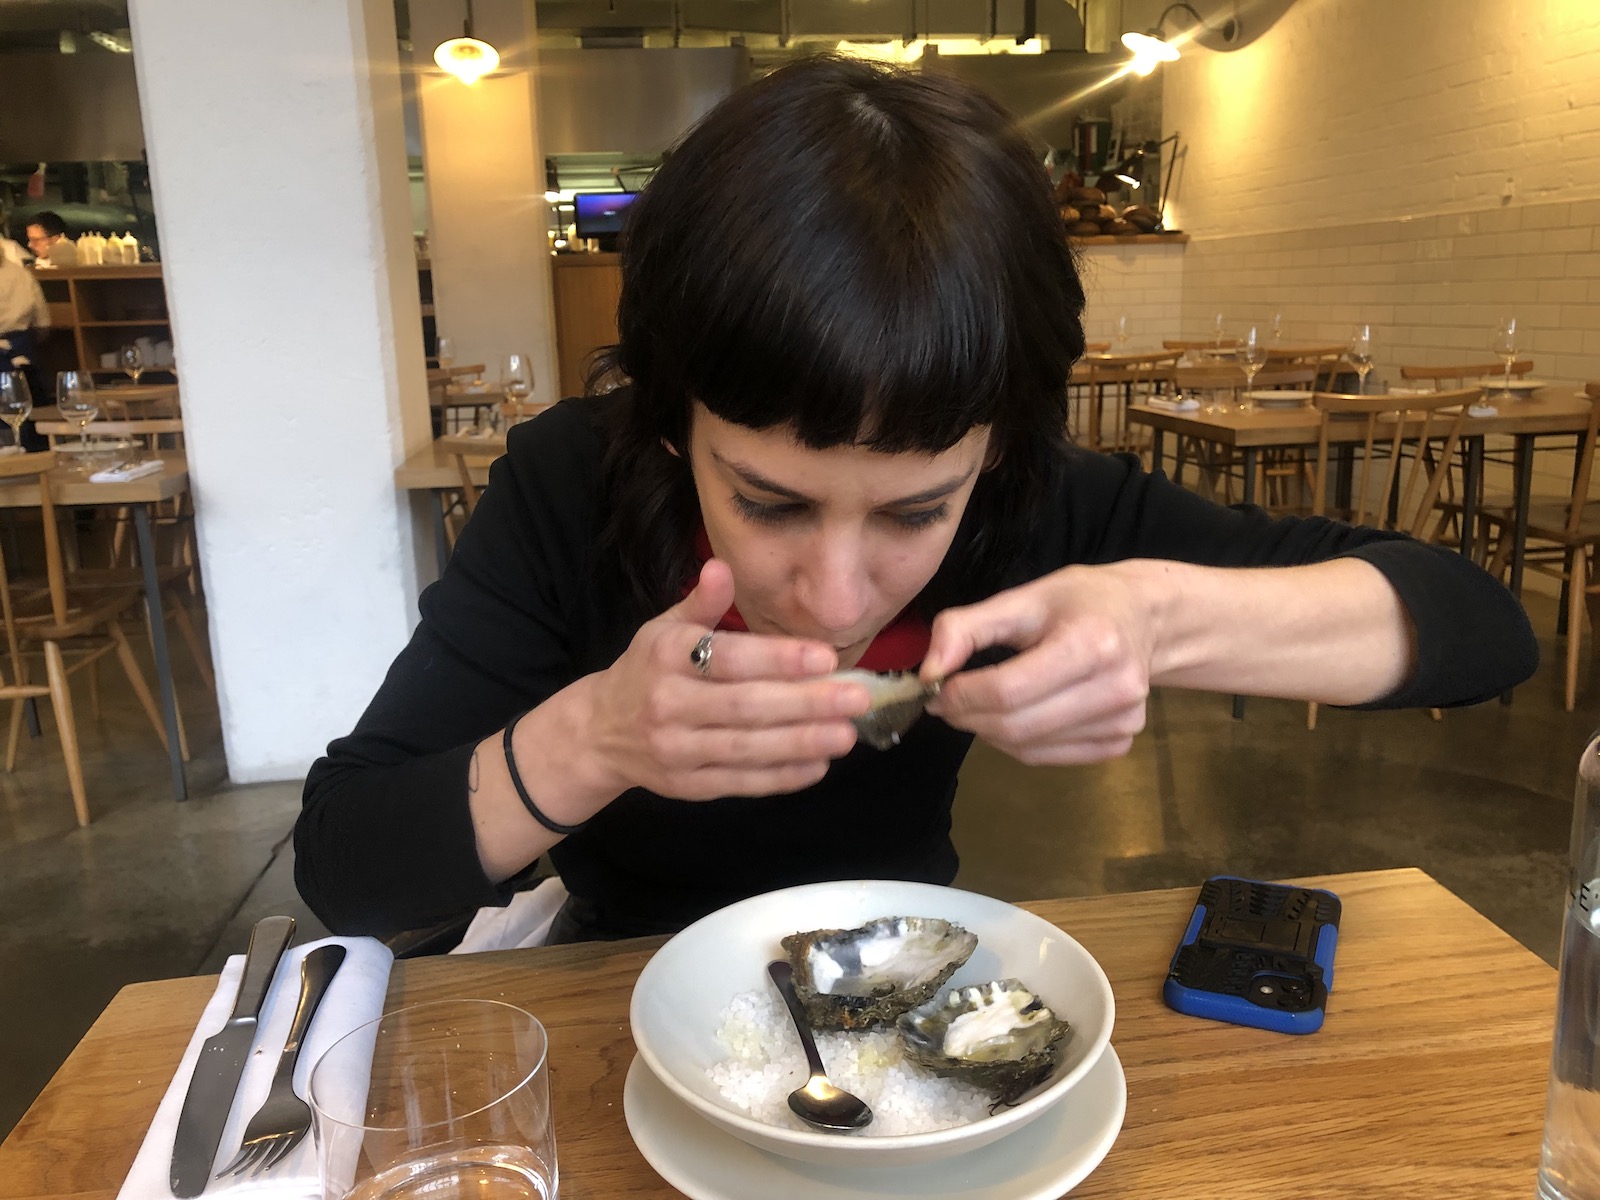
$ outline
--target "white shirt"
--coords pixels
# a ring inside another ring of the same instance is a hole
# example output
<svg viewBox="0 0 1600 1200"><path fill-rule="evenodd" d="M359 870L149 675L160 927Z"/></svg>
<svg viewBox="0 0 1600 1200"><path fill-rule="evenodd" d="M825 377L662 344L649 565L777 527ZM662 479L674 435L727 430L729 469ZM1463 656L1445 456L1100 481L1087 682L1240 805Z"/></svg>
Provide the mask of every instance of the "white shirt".
<svg viewBox="0 0 1600 1200"><path fill-rule="evenodd" d="M0 257L24 266L29 253L17 242L8 238L0 237Z"/></svg>
<svg viewBox="0 0 1600 1200"><path fill-rule="evenodd" d="M50 323L49 309L40 285L29 270L0 256L0 334L14 330L49 327Z"/></svg>

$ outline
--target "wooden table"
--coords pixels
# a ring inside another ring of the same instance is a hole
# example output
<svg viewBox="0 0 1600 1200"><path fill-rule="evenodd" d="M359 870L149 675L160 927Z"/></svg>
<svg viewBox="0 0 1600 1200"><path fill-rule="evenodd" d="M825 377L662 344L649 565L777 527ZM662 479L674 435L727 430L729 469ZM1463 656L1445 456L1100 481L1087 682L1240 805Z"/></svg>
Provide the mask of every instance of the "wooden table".
<svg viewBox="0 0 1600 1200"><path fill-rule="evenodd" d="M1553 385L1524 400L1499 400L1497 416L1468 417L1462 430L1468 456L1463 492L1465 500L1475 497L1475 481L1482 471L1483 439L1491 434L1514 437L1514 523L1510 589L1520 597L1531 486L1533 445L1540 436L1581 433L1586 429L1591 402L1575 394L1575 385ZM1208 413L1201 410L1178 412L1136 403L1128 409L1128 423L1148 426L1153 432L1152 463L1160 467L1167 432L1240 451L1244 478L1244 502L1254 503L1256 467L1260 450L1316 446L1319 432L1319 413L1308 406ZM1357 442L1364 436L1360 422L1352 422L1349 429L1334 429L1330 441ZM1463 518L1462 551L1470 556L1472 548L1472 514L1469 507Z"/></svg>
<svg viewBox="0 0 1600 1200"><path fill-rule="evenodd" d="M1082 942L1108 972L1117 1001L1114 1044L1127 1071L1128 1105L1124 1127L1105 1161L1071 1196L1190 1200L1218 1197L1530 1196L1538 1158L1555 998L1555 971L1423 873L1409 869L1322 877L1307 881L1334 890L1344 902L1340 946L1326 1024L1316 1035L1294 1037L1185 1017L1167 1010L1160 998L1162 978L1195 899L1194 888L1026 904ZM550 1031L553 1093L563 1200L630 1200L676 1196L634 1149L623 1118L623 1081L634 1052L627 1018L632 985L661 938L398 962L389 985L389 1006L448 997L499 998L533 1010ZM118 1189L216 980L207 976L124 987L0 1148L0 1200L108 1200Z"/></svg>
<svg viewBox="0 0 1600 1200"><path fill-rule="evenodd" d="M162 472L123 482L91 483L87 474L72 463L69 449L60 453L67 462L47 475L56 506L127 506L132 514L145 597L150 617L152 644L169 759L169 768L175 800L186 799L187 793L173 677L150 521L150 507L183 494L190 488L185 454L178 450L145 451L145 457L161 456L164 464ZM37 490L31 487L0 487L0 509L38 507Z"/></svg>

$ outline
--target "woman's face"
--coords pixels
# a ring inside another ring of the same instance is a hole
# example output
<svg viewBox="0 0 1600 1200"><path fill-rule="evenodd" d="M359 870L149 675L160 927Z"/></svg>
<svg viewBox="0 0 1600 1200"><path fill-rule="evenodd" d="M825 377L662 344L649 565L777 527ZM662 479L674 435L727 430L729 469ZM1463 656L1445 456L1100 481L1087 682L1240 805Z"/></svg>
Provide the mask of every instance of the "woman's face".
<svg viewBox="0 0 1600 1200"><path fill-rule="evenodd" d="M690 442L690 460L705 526L714 555L730 565L735 583L737 607L752 631L815 639L836 647L841 667L854 666L873 638L923 589L943 560L985 461L989 436L987 427L974 428L959 444L939 454L886 454L855 445L816 451L801 444L784 428L756 430L728 423L696 403Z"/></svg>

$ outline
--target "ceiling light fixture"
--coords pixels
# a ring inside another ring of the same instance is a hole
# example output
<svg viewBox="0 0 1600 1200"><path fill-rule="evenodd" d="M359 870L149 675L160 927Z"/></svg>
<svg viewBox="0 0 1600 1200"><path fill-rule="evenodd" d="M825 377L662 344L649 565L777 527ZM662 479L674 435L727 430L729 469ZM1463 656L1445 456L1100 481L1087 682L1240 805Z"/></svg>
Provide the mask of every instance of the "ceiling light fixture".
<svg viewBox="0 0 1600 1200"><path fill-rule="evenodd" d="M497 50L490 44L474 36L472 0L466 0L466 16L463 27L463 36L440 43L434 53L434 60L441 69L455 76L468 86L472 86L499 65L500 57Z"/></svg>
<svg viewBox="0 0 1600 1200"><path fill-rule="evenodd" d="M1179 44L1166 40L1165 21L1175 12L1182 11L1191 17L1199 29L1195 32L1210 31L1214 28L1191 4L1179 0L1164 10L1153 27L1144 33L1130 32L1122 34L1121 43L1135 55L1128 65L1130 72L1142 76L1149 76L1160 63L1176 61L1180 57ZM1239 22L1231 18L1215 29L1225 41L1231 42L1238 36ZM1190 40L1197 34L1192 32L1184 41Z"/></svg>

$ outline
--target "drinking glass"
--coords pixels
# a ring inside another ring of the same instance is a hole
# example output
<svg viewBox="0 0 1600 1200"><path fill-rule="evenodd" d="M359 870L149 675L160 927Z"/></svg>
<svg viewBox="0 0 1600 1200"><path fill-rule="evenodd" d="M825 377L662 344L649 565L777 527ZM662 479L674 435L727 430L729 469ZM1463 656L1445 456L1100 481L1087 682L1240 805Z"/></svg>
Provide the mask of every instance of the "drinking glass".
<svg viewBox="0 0 1600 1200"><path fill-rule="evenodd" d="M1283 334L1284 322L1283 313L1280 311L1274 313L1272 319L1272 342L1276 344L1281 342Z"/></svg>
<svg viewBox="0 0 1600 1200"><path fill-rule="evenodd" d="M1504 390L1509 398L1511 392L1511 374L1518 355L1517 341L1518 327L1516 317L1508 317L1499 324L1492 340L1492 348L1504 364Z"/></svg>
<svg viewBox="0 0 1600 1200"><path fill-rule="evenodd" d="M137 386L144 367L144 361L141 348L136 344L131 344L122 345L118 354L118 362L121 369L129 375L133 385Z"/></svg>
<svg viewBox="0 0 1600 1200"><path fill-rule="evenodd" d="M1569 849L1566 910L1558 976L1557 1001L1542 1149L1536 1187L1538 1200L1597 1200L1600 1196L1600 737L1598 733L1585 745L1578 766Z"/></svg>
<svg viewBox="0 0 1600 1200"><path fill-rule="evenodd" d="M513 423L519 423L523 418L523 406L533 389L533 375L531 365L526 355L518 353L512 353L505 356L501 368L502 390L505 397L512 407Z"/></svg>
<svg viewBox="0 0 1600 1200"><path fill-rule="evenodd" d="M86 434L87 425L98 415L99 407L92 375L84 370L58 372L56 394L57 409L65 420L78 422L80 437L76 453L82 456L87 455L89 449Z"/></svg>
<svg viewBox="0 0 1600 1200"><path fill-rule="evenodd" d="M1347 353L1352 365L1356 368L1359 378L1358 393L1365 394L1365 380L1373 367L1370 325L1364 324L1356 327L1351 336Z"/></svg>
<svg viewBox="0 0 1600 1200"><path fill-rule="evenodd" d="M33 406L31 394L26 378L20 371L0 371L0 417L11 427L13 445L16 449L21 450L20 434L21 426L31 414Z"/></svg>
<svg viewBox="0 0 1600 1200"><path fill-rule="evenodd" d="M1225 318L1223 312L1219 311L1214 314L1213 326L1216 349L1219 353L1223 350L1226 332Z"/></svg>
<svg viewBox="0 0 1600 1200"><path fill-rule="evenodd" d="M453 341L450 337L441 336L437 339L436 348L436 359L441 369L447 369L455 362L455 349Z"/></svg>
<svg viewBox="0 0 1600 1200"><path fill-rule="evenodd" d="M446 1000L403 1008L357 1028L334 1044L313 1067L308 1088L325 1200L423 1200L430 1197L472 1196L477 1200L551 1200L558 1192L557 1158L549 1095L548 1042L544 1027L527 1011L495 1000Z"/></svg>
<svg viewBox="0 0 1600 1200"><path fill-rule="evenodd" d="M1246 332L1242 341L1240 354L1242 366L1246 376L1246 387L1240 395L1239 406L1242 411L1249 411L1253 406L1253 401L1250 393L1256 376L1265 364L1268 356L1266 346L1260 339L1257 327L1251 325Z"/></svg>
<svg viewBox="0 0 1600 1200"><path fill-rule="evenodd" d="M1131 336L1130 320L1127 314L1123 313L1117 317L1115 332L1115 339L1119 352L1124 352Z"/></svg>

